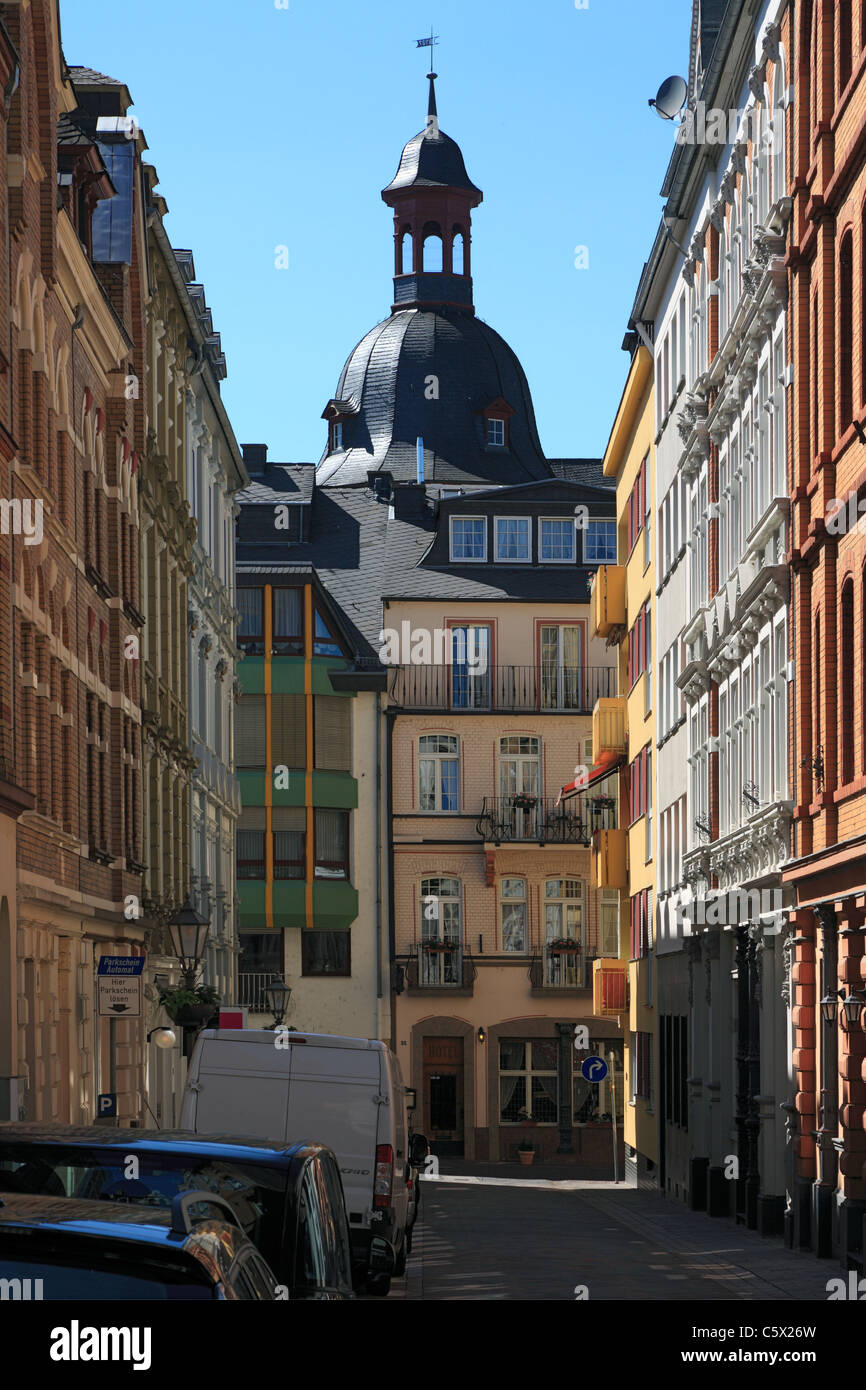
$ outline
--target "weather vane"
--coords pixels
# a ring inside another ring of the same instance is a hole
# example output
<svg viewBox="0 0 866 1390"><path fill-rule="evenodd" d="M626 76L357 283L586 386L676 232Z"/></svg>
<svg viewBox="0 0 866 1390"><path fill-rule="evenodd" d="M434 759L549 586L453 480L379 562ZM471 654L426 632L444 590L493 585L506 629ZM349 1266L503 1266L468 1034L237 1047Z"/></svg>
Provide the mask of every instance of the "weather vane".
<svg viewBox="0 0 866 1390"><path fill-rule="evenodd" d="M431 25L431 32L430 36L416 41L416 47L430 47L431 51L430 58L430 72L433 73L433 60L434 56L433 51L434 47L438 42L439 36L435 36Z"/></svg>

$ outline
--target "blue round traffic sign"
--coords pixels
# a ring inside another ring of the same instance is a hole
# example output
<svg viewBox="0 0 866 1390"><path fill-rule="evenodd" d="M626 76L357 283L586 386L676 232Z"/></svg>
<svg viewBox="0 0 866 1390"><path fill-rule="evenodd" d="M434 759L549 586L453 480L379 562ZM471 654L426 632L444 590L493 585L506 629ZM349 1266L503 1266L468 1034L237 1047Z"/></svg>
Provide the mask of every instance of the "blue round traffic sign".
<svg viewBox="0 0 866 1390"><path fill-rule="evenodd" d="M599 1056L589 1056L581 1062L581 1073L584 1079L590 1082L597 1083L603 1081L608 1073L608 1066L605 1060Z"/></svg>

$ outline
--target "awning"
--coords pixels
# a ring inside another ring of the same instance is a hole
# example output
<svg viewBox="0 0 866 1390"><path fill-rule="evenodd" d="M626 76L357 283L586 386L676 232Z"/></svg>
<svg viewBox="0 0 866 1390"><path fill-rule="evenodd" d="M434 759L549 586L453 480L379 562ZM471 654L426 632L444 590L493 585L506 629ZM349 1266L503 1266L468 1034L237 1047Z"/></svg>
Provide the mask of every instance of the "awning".
<svg viewBox="0 0 866 1390"><path fill-rule="evenodd" d="M582 793L594 784L608 777L627 761L626 755L609 751L602 754L589 770L586 777L574 780L562 787L555 803L556 807L563 801Z"/></svg>

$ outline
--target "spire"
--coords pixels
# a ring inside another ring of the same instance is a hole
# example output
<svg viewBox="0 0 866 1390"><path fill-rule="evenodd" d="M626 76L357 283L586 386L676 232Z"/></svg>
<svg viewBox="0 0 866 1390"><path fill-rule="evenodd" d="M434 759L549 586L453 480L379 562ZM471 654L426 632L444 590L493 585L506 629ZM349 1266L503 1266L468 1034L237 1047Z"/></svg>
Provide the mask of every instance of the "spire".
<svg viewBox="0 0 866 1390"><path fill-rule="evenodd" d="M435 89L435 81L438 74L432 71L427 76L430 83L429 92L427 120L425 134L427 140L439 139L439 131Z"/></svg>

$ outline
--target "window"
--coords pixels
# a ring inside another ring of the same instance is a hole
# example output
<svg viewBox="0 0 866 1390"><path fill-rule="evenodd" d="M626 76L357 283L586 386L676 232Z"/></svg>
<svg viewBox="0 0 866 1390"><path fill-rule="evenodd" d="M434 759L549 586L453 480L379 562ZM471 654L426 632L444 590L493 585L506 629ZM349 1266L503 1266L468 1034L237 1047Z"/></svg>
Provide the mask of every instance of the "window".
<svg viewBox="0 0 866 1390"><path fill-rule="evenodd" d="M328 623L318 608L315 613L314 628L314 655L341 657L343 653L342 649L332 632Z"/></svg>
<svg viewBox="0 0 866 1390"><path fill-rule="evenodd" d="M273 596L273 654L303 654L303 644L302 590L298 588L274 588L272 592Z"/></svg>
<svg viewBox="0 0 866 1390"><path fill-rule="evenodd" d="M450 522L450 561L479 562L486 562L486 519L482 517L451 517Z"/></svg>
<svg viewBox="0 0 866 1390"><path fill-rule="evenodd" d="M505 443L505 420L501 418L491 417L487 421L487 441L488 445L504 447Z"/></svg>
<svg viewBox="0 0 866 1390"><path fill-rule="evenodd" d="M243 807L237 825L237 876L239 880L265 879L265 849L266 811L264 807Z"/></svg>
<svg viewBox="0 0 866 1390"><path fill-rule="evenodd" d="M535 837L538 828L540 771L540 738L533 736L509 735L499 739L499 783L501 819L509 821L511 838L518 840Z"/></svg>
<svg viewBox="0 0 866 1390"><path fill-rule="evenodd" d="M423 986L457 986L462 984L462 950L461 885L459 879L450 877L432 877L421 880L421 921L420 982Z"/></svg>
<svg viewBox="0 0 866 1390"><path fill-rule="evenodd" d="M422 811L439 812L455 812L459 810L459 738L454 735L423 735L419 740L419 806Z"/></svg>
<svg viewBox="0 0 866 1390"><path fill-rule="evenodd" d="M573 519L561 519L541 518L539 522L539 562L556 563L566 563L575 561L575 525Z"/></svg>
<svg viewBox="0 0 866 1390"><path fill-rule="evenodd" d="M500 1040L499 1052L500 1088L500 1124L518 1124L529 1116L538 1124L556 1124L558 1119L558 1047L556 1041L545 1039Z"/></svg>
<svg viewBox="0 0 866 1390"><path fill-rule="evenodd" d="M632 1100L643 1099L652 1102L652 1035L644 1032L631 1033L632 1047Z"/></svg>
<svg viewBox="0 0 866 1390"><path fill-rule="evenodd" d="M346 772L351 772L351 723L352 701L344 696L316 694L314 698L314 765L317 769Z"/></svg>
<svg viewBox="0 0 866 1390"><path fill-rule="evenodd" d="M293 880L304 879L306 875L305 845L306 841L306 810L302 807L290 807L274 806L272 810L274 876L275 880Z"/></svg>
<svg viewBox="0 0 866 1390"><path fill-rule="evenodd" d="M644 959L650 954L652 947L652 890L647 888L630 897L630 918L631 960Z"/></svg>
<svg viewBox="0 0 866 1390"><path fill-rule="evenodd" d="M264 654L263 593L262 588L252 588L238 587L237 592L237 605L240 615L237 632L238 644L243 650L255 654Z"/></svg>
<svg viewBox="0 0 866 1390"><path fill-rule="evenodd" d="M530 519L526 517L497 517L495 521L496 535L496 561L501 562L527 563L531 561L531 544Z"/></svg>
<svg viewBox="0 0 866 1390"><path fill-rule="evenodd" d="M452 652L451 691L452 707L463 709L484 709L491 707L490 637L491 629L487 626L457 626L452 628Z"/></svg>
<svg viewBox="0 0 866 1390"><path fill-rule="evenodd" d="M300 771L306 767L306 744L305 699L303 694L277 693L271 696L271 719L272 757L274 767L283 767ZM247 697L243 697L242 706Z"/></svg>
<svg viewBox="0 0 866 1390"><path fill-rule="evenodd" d="M583 559L585 563L616 563L617 551L616 520L589 519L585 534Z"/></svg>
<svg viewBox="0 0 866 1390"><path fill-rule="evenodd" d="M265 732L266 728L266 697L262 695L244 695L237 706L235 724L235 740L236 768L241 769L264 769L266 754Z"/></svg>
<svg viewBox="0 0 866 1390"><path fill-rule="evenodd" d="M322 878L345 880L349 879L348 850L348 832L349 812L341 810L327 810L317 809L315 813L315 877Z"/></svg>
<svg viewBox="0 0 866 1390"><path fill-rule="evenodd" d="M541 706L545 709L579 709L585 706L582 696L581 640L582 634L580 626L568 624L542 625L540 633L541 673Z"/></svg>
<svg viewBox="0 0 866 1390"><path fill-rule="evenodd" d="M526 891L526 880L519 878L503 878L500 885L500 913L502 950L506 953L525 954L528 947L528 925Z"/></svg>
<svg viewBox="0 0 866 1390"><path fill-rule="evenodd" d="M845 785L853 780L855 764L854 731L857 722L854 703L855 673L854 582L849 578L842 587L840 621L839 669L840 711L841 784Z"/></svg>
<svg viewBox="0 0 866 1390"><path fill-rule="evenodd" d="M839 346L838 350L839 376L839 436L843 434L851 423L853 416L853 237L849 229L842 238L839 266Z"/></svg>
<svg viewBox="0 0 866 1390"><path fill-rule="evenodd" d="M335 422L332 426L332 452L342 450L343 446L343 426L342 422Z"/></svg>
<svg viewBox="0 0 866 1390"><path fill-rule="evenodd" d="M545 939L545 981L547 985L578 988L584 986L583 969L583 883L576 879L551 879L545 881L544 891Z"/></svg>
<svg viewBox="0 0 866 1390"><path fill-rule="evenodd" d="M307 976L333 975L347 977L351 975L351 933L346 931L303 930L301 934L302 975Z"/></svg>

